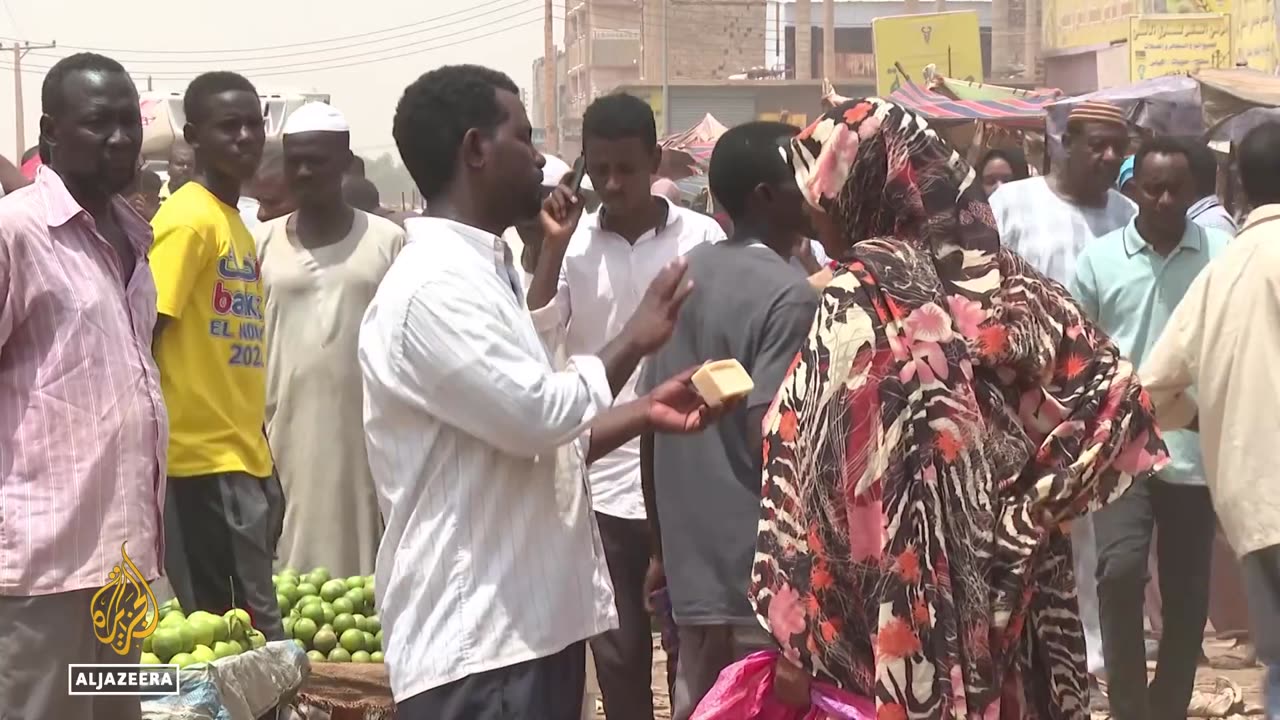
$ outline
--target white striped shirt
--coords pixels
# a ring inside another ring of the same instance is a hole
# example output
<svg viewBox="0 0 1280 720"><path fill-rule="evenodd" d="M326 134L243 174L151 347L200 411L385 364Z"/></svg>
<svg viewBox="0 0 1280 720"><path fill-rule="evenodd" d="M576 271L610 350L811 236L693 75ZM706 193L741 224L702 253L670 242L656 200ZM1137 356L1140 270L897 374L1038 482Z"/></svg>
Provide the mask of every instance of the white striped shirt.
<svg viewBox="0 0 1280 720"><path fill-rule="evenodd" d="M105 586L126 542L128 555L147 580L159 576L164 552L162 538L168 420L150 344L156 319L156 290L147 254L153 236L149 227L119 196L110 202L114 218L126 235L135 255L133 267L122 267L119 256L52 168L40 167L35 182L0 201L0 596L37 596Z"/></svg>
<svg viewBox="0 0 1280 720"><path fill-rule="evenodd" d="M1138 210L1135 205L1114 189L1108 190L1105 207L1090 207L1073 204L1061 198L1049 186L1046 177L1034 177L1002 185L991 197L990 202L1003 244L1020 255L1034 268L1050 278L1065 285L1074 279L1076 259L1086 244L1125 226Z"/></svg>
<svg viewBox="0 0 1280 720"><path fill-rule="evenodd" d="M370 464L386 526L377 561L377 594L386 633L385 650L393 695L397 702L468 676L555 654L569 645L617 626L613 594L583 472L557 477L557 448L578 438L589 421L614 401L602 362L592 355L570 358L567 370L556 373L528 313L506 243L484 231L434 217L407 221L408 242L387 273L364 317L358 343L364 390L364 423Z"/></svg>

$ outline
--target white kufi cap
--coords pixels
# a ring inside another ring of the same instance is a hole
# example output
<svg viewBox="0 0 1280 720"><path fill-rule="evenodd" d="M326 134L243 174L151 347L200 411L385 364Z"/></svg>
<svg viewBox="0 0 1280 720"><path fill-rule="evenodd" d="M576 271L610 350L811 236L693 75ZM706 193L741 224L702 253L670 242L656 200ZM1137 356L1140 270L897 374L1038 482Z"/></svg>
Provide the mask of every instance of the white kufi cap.
<svg viewBox="0 0 1280 720"><path fill-rule="evenodd" d="M543 156L545 164L542 169L543 175L542 186L549 188L554 188L560 183L563 176L571 172L572 168L564 161L554 155L544 154Z"/></svg>
<svg viewBox="0 0 1280 720"><path fill-rule="evenodd" d="M287 135L314 132L350 133L350 127L347 121L340 111L327 103L319 102L311 102L304 105L288 116L285 122L282 134Z"/></svg>

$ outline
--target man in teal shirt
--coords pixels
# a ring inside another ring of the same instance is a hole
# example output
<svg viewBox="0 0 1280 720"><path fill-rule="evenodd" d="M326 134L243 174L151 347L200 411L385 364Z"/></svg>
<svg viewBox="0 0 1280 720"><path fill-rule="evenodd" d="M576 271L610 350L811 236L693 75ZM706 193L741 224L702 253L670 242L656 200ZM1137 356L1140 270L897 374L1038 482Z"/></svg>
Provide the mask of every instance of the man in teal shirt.
<svg viewBox="0 0 1280 720"><path fill-rule="evenodd" d="M1125 496L1094 516L1099 558L1097 577L1104 654L1108 675L1112 716L1118 720L1142 720L1185 716L1193 685L1208 608L1211 552L1216 523L1201 461L1198 436L1193 431L1174 431L1165 435L1172 462L1149 481L1136 484ZM1140 211L1126 226L1087 245L1078 259L1071 290L1089 316L1112 337L1137 368L1160 336L1173 311L1197 275L1226 246L1229 236L1187 221L1186 214L1196 195L1188 148L1172 139L1156 139L1145 144L1135 157L1134 196ZM1152 535L1157 526L1156 554L1162 603L1163 629L1155 678L1148 688L1143 635L1143 608Z"/></svg>

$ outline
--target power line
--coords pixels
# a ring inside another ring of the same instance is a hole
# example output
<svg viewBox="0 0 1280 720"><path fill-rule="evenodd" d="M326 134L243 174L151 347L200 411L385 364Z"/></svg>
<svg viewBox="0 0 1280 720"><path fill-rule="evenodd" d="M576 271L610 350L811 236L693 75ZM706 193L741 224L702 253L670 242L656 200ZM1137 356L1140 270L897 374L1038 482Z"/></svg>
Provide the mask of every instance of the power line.
<svg viewBox="0 0 1280 720"><path fill-rule="evenodd" d="M450 42L416 48L410 51L382 57L330 64L343 60L342 57L311 61L319 65L288 64L258 68L227 68L218 64L217 69L229 69L242 74L257 77L267 77L341 69L408 57L428 52L456 46L483 39L542 22L542 18L535 18ZM203 71L139 71L136 75L153 77L162 80L177 80L194 78ZM23 67L22 72L27 73L43 74L52 68L48 66L28 66ZM0 62L0 69L13 69L4 65ZM395 48L385 48L377 52L386 52ZM480 28L472 28L469 32Z"/></svg>
<svg viewBox="0 0 1280 720"><path fill-rule="evenodd" d="M531 4L533 0L487 0L467 8L410 22L354 34L275 45L241 48L195 49L142 49L83 46L64 44L59 46L71 50L114 54L117 60L125 61L117 55L219 55L259 53L263 51L290 49L360 39L420 26L470 13L482 8L501 4L505 7L439 26L446 26L524 4ZM621 12L593 8L590 13L597 16L627 19ZM715 8L704 8L695 6L686 8L684 12L703 12L710 16L722 12ZM375 42L409 36L418 31L413 31L370 41ZM353 46L344 46L336 48L322 48L312 51L299 51L304 54ZM567 12L570 8L565 4L557 4L557 7ZM230 60L248 60L268 58L226 58ZM0 35L0 40L11 41L17 39ZM133 60L130 62L156 62L160 61ZM269 57L287 57L287 55Z"/></svg>
<svg viewBox="0 0 1280 720"><path fill-rule="evenodd" d="M11 23L20 34L25 33L9 5L8 0L0 0L0 6L2 6ZM15 38L9 38L10 41L16 42Z"/></svg>
<svg viewBox="0 0 1280 720"><path fill-rule="evenodd" d="M469 43L542 22L542 18L534 18L447 43L427 45L422 44L473 32L493 23L515 19L525 13L540 9L532 7L484 24L434 36L413 42L373 49L358 53L257 67L239 67L222 64L243 61L253 61L260 58L228 58L224 60L175 60L167 62L213 64L218 63L216 67L258 77L270 77L333 70L404 58L423 53ZM152 70L142 69L133 74L163 80L192 79L203 71L179 70ZM633 17L598 9L591 11L590 16L620 23L632 21ZM26 64L20 71L31 74L42 74L52 67ZM465 18L469 20L511 8L511 3L507 0L508 6ZM715 14L715 8L695 8L709 17ZM372 56L397 50L408 51L379 57ZM566 21L566 16L556 16L557 20ZM473 6L472 10L494 2ZM59 45L59 48L76 48L80 47ZM13 69L1 63L0 69ZM378 42L392 38L382 38L372 42ZM61 56L47 56L53 59Z"/></svg>
<svg viewBox="0 0 1280 720"><path fill-rule="evenodd" d="M473 26L411 42L359 52L291 63L286 63L249 67L239 69L229 68L245 74L253 74L257 75L276 70L299 68L315 64L324 64L370 57L381 53L405 50L444 39L456 37L479 30L482 26ZM502 22L515 20L521 15L528 15L533 9L526 9L504 17L496 19L492 22ZM151 74L163 75L168 74L181 74L189 71L162 71L155 73L147 72ZM210 61L188 61L181 62L190 63L195 62L208 66ZM416 52L422 52L433 48L421 48Z"/></svg>
<svg viewBox="0 0 1280 720"><path fill-rule="evenodd" d="M426 32L465 23L498 13L511 10L519 5L527 5L527 0L501 0L505 5L484 12L432 26L370 40L308 50L271 54L242 58L202 58L198 59L180 58L144 59L113 55L113 59L131 66L150 64L203 64L233 62L249 62L285 58L295 58L299 55L317 54L367 46L371 43L378 43L420 35ZM520 14L529 12L536 8L528 7L511 16L497 19L488 22L500 22ZM456 32L452 34L432 35L415 42L439 39L454 36ZM413 42L391 47L379 48L383 51L407 48L414 44ZM320 58L313 60L299 60L299 62L327 62L342 58ZM32 53L46 58L57 58L61 56L46 53ZM149 51L122 51L120 53L141 53ZM370 54L377 50L372 50L364 54ZM61 46L68 49L73 46Z"/></svg>
<svg viewBox="0 0 1280 720"><path fill-rule="evenodd" d="M10 49L13 55L14 89L15 99L14 103L16 147L16 157L20 157L25 150L25 119L23 85L23 58L31 50L56 47L54 43L44 44L45 43L36 44L29 41L15 41L11 43Z"/></svg>
<svg viewBox="0 0 1280 720"><path fill-rule="evenodd" d="M403 23L395 26L349 35L284 44L247 48L198 49L161 49L157 50L97 47L70 45L60 46L70 50L103 53L170 54L176 55L203 54L215 55L237 53L255 53L263 51L295 48L318 44L325 44L369 37L380 34L422 25L470 12L480 8L503 3L513 6L523 0L488 0L464 9L427 18L410 23ZM14 38L0 36L0 40L14 40Z"/></svg>

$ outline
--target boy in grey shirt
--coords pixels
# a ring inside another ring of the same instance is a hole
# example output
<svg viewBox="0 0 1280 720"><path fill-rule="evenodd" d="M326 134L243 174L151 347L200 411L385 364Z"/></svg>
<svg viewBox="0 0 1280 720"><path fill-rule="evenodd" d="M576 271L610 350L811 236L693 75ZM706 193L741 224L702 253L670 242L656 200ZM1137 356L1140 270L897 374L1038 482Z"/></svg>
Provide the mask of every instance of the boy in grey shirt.
<svg viewBox="0 0 1280 720"><path fill-rule="evenodd" d="M640 472L655 543L651 580L665 574L679 638L679 661L674 684L673 720L687 720L722 670L753 651L775 646L769 634L758 624L747 596L759 518L762 468L761 421L812 325L819 299L802 273L788 263L798 237L811 236L801 194L781 152L798 129L781 123L756 122L732 128L718 142L710 162L709 185L716 200L732 216L734 232L729 241L699 246L686 255L694 289L681 312L671 341L647 362L642 387L711 358L736 358L753 378L755 388L747 400L728 412L714 428L695 436L656 435L642 438Z"/></svg>

